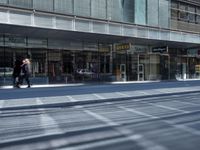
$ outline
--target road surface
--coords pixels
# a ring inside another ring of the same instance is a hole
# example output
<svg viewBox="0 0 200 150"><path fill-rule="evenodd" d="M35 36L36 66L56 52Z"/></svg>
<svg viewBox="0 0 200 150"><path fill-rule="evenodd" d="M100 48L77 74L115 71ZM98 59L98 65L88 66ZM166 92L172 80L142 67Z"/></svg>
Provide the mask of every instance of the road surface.
<svg viewBox="0 0 200 150"><path fill-rule="evenodd" d="M173 94L169 95L152 97L113 101L72 106L70 107L53 107L26 109L0 110L0 150L14 150L18 149L23 150L36 150L45 149L68 150L198 150L200 146L200 93L196 92L197 93ZM39 104L45 103L45 98L35 98L35 102ZM4 104L7 101L0 101L0 107ZM63 97L58 97L62 101Z"/></svg>

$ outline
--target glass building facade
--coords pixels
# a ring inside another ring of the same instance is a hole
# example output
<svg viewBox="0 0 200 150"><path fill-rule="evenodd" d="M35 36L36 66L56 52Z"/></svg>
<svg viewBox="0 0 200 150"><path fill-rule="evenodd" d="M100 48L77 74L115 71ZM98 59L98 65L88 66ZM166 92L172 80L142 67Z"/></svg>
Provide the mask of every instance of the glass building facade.
<svg viewBox="0 0 200 150"><path fill-rule="evenodd" d="M169 0L112 0L86 0L82 1L78 0L1 0L0 4L11 6L24 8L36 10L69 15L73 15L85 17L89 17L114 21L133 23L137 24L154 26L163 27L169 27L169 20L170 16L169 9Z"/></svg>
<svg viewBox="0 0 200 150"><path fill-rule="evenodd" d="M199 47L200 39L199 33L183 26L186 22L197 27L200 6L197 4L189 4L185 2L169 0L0 0L0 85L8 85L12 84L12 76L13 66L16 60L20 60L27 57L31 59L32 67L32 77L31 81L34 84L68 83L89 82L134 81L154 80L195 79L200 78L200 61L199 57L200 53Z"/></svg>

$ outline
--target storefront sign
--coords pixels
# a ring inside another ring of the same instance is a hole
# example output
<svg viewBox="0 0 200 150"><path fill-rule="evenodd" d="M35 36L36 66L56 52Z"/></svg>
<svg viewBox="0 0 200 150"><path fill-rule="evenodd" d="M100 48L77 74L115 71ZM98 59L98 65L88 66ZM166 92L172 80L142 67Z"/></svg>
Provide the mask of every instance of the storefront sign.
<svg viewBox="0 0 200 150"><path fill-rule="evenodd" d="M40 48L47 47L48 43L47 45L47 39L41 39L37 38L39 39L28 38L28 46L31 47L36 48Z"/></svg>
<svg viewBox="0 0 200 150"><path fill-rule="evenodd" d="M187 51L187 55L190 56L195 56L193 57L198 56L200 56L200 49L196 48L198 49L188 49Z"/></svg>
<svg viewBox="0 0 200 150"><path fill-rule="evenodd" d="M12 46L24 46L25 48L26 44L26 38L24 37L6 36L5 39L5 45Z"/></svg>
<svg viewBox="0 0 200 150"><path fill-rule="evenodd" d="M148 51L148 47L146 46L133 46L132 48L135 54L136 53L146 53Z"/></svg>
<svg viewBox="0 0 200 150"><path fill-rule="evenodd" d="M152 48L152 52L155 53L162 53L167 52L167 47L154 47L156 48Z"/></svg>
<svg viewBox="0 0 200 150"><path fill-rule="evenodd" d="M108 47L101 47L100 49L99 47L99 52L110 52L110 48Z"/></svg>
<svg viewBox="0 0 200 150"><path fill-rule="evenodd" d="M124 44L119 44L115 46L116 51L122 51L129 50L131 46L131 44L129 43L122 43Z"/></svg>

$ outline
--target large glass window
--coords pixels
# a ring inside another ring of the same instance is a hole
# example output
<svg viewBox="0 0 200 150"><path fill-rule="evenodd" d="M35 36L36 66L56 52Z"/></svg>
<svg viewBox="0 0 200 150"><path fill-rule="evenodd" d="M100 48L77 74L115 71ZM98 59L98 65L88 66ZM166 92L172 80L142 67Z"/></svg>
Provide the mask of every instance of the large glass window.
<svg viewBox="0 0 200 150"><path fill-rule="evenodd" d="M188 16L189 22L195 23L195 14L193 13L189 13Z"/></svg>
<svg viewBox="0 0 200 150"><path fill-rule="evenodd" d="M172 9L171 12L171 18L176 19L176 20L179 18L178 15L179 17L178 12L179 14L178 10Z"/></svg>
<svg viewBox="0 0 200 150"><path fill-rule="evenodd" d="M5 60L4 53L4 49L2 48L0 48L0 78L1 80L4 75L4 66L5 68L4 63L4 58ZM0 80L0 82L1 82L1 81Z"/></svg>
<svg viewBox="0 0 200 150"><path fill-rule="evenodd" d="M134 23L134 1L132 0L126 0L124 1L123 2L123 16L124 20L122 21Z"/></svg>
<svg viewBox="0 0 200 150"><path fill-rule="evenodd" d="M180 10L187 11L188 9L188 5L183 3L180 3L179 8Z"/></svg>
<svg viewBox="0 0 200 150"><path fill-rule="evenodd" d="M194 13L195 13L195 6L193 6L189 5L188 7L188 11Z"/></svg>
<svg viewBox="0 0 200 150"><path fill-rule="evenodd" d="M106 18L106 0L93 0L91 1L92 5L91 12L92 17L97 18L107 19Z"/></svg>
<svg viewBox="0 0 200 150"><path fill-rule="evenodd" d="M188 21L188 13L184 11L180 11L179 15L181 16L179 16L180 20L187 21Z"/></svg>
<svg viewBox="0 0 200 150"><path fill-rule="evenodd" d="M159 3L159 26L161 27L168 28L169 26L170 13L169 4L169 0L160 0Z"/></svg>
<svg viewBox="0 0 200 150"><path fill-rule="evenodd" d="M9 5L18 6L20 7L31 8L33 7L32 2L32 0L9 0Z"/></svg>
<svg viewBox="0 0 200 150"><path fill-rule="evenodd" d="M8 0L1 0L0 3L1 4L7 4L8 2Z"/></svg>
<svg viewBox="0 0 200 150"><path fill-rule="evenodd" d="M36 9L46 11L53 11L53 0L33 0L33 8Z"/></svg>
<svg viewBox="0 0 200 150"><path fill-rule="evenodd" d="M33 77L42 77L47 75L47 54L46 50L33 50L35 49L31 50L31 55L32 69L32 73Z"/></svg>
<svg viewBox="0 0 200 150"><path fill-rule="evenodd" d="M158 26L158 17L159 19L158 15L159 11L158 8L159 4L158 6L158 0L155 0L151 1L153 0L148 0L147 3L147 17L148 17L147 19L148 25L153 26Z"/></svg>
<svg viewBox="0 0 200 150"><path fill-rule="evenodd" d="M86 16L90 16L90 8L91 10L90 4L90 0L74 0L74 11L75 15Z"/></svg>
<svg viewBox="0 0 200 150"><path fill-rule="evenodd" d="M178 9L178 2L174 1L172 2L171 3L171 7L174 9Z"/></svg>
<svg viewBox="0 0 200 150"><path fill-rule="evenodd" d="M199 14L200 14L200 8L198 8L200 7L196 8L196 13Z"/></svg>
<svg viewBox="0 0 200 150"><path fill-rule="evenodd" d="M117 21L123 21L122 16L123 18L123 12L122 1L120 0L107 0L107 4L108 10L107 9L108 13L107 11L108 15L107 13L108 17L107 15L108 18L106 19Z"/></svg>
<svg viewBox="0 0 200 150"><path fill-rule="evenodd" d="M54 6L55 12L64 13L68 14L69 13L73 13L73 0L54 0Z"/></svg>
<svg viewBox="0 0 200 150"><path fill-rule="evenodd" d="M135 0L135 23L138 24L146 25L146 0Z"/></svg>
<svg viewBox="0 0 200 150"><path fill-rule="evenodd" d="M197 15L196 18L196 23L200 24L200 15Z"/></svg>

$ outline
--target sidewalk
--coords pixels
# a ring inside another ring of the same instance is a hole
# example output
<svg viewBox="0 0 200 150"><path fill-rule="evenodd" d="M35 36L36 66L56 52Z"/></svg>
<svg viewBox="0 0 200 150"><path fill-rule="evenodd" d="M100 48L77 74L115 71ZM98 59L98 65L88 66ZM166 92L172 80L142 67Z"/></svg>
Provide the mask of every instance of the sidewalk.
<svg viewBox="0 0 200 150"><path fill-rule="evenodd" d="M106 102L126 100L144 98L163 96L171 95L175 94L178 95L186 93L196 93L200 92L200 86L198 86L194 83L188 82L189 83L178 83L174 82L174 83L167 82L165 83L152 83L146 84L146 83L138 85L129 83L129 85L123 84L118 87L118 89L113 85L108 85L82 86L82 84L76 85L71 85L70 88L65 85L46 85L46 87L40 85L34 86L30 89L17 89L13 91L17 93L28 92L33 93L35 92L39 95L37 96L29 94L30 96L20 98L20 97L5 99L0 99L0 113L2 109L3 110L27 109L34 108L58 107L63 107L90 104ZM40 96L40 94L48 91L50 95L47 95ZM72 89L73 86L79 87L79 90ZM49 89L49 87L58 87L57 89L53 88ZM57 95L51 95L54 91ZM121 88L126 89L121 91ZM148 85L150 87L145 89ZM35 87L36 91L33 91ZM110 91L106 89L107 87ZM6 94L9 96L7 92ZM181 85L182 84L182 88Z"/></svg>

